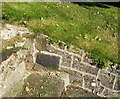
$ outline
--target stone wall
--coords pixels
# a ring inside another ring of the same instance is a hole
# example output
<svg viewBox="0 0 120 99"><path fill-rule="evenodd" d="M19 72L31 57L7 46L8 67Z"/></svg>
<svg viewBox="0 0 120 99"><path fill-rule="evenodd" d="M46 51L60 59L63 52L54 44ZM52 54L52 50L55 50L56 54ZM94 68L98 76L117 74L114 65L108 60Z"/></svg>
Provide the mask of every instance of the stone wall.
<svg viewBox="0 0 120 99"><path fill-rule="evenodd" d="M76 85L84 89L97 94L98 95L102 97L118 97L119 93L120 95L120 91L119 84L120 76L117 70L110 71L110 67L109 67L106 69L101 69L96 66L90 64L91 59L90 59L86 57L86 53L82 50L79 50L79 52L71 52L65 48L60 48L59 45L53 44L47 44L46 46L46 50L42 51L42 55L44 56L47 54L49 56L48 60L43 60L43 64L41 64L45 66L48 65L49 67L49 60L54 61L55 58L52 58L54 56L62 57L56 61L60 61L60 63L59 65L57 64L60 70L63 70L69 73L70 83L78 82L76 84ZM45 55L44 54L45 52ZM50 57L51 56L51 59Z"/></svg>
<svg viewBox="0 0 120 99"><path fill-rule="evenodd" d="M25 68L29 67L30 69L28 62L36 62L43 65L44 66L52 66L59 68L59 70L63 70L67 72L69 75L69 82L84 89L92 92L102 97L118 97L118 94L120 94L120 88L119 84L120 76L118 71L114 70L111 71L111 68L108 67L105 71L105 69L100 69L95 66L90 64L91 63L91 59L88 58L86 54L87 53L82 50L78 49L78 51L72 51L68 49L67 49L66 45L65 48L61 43L55 44L47 43L46 40L47 37L45 35L44 37L39 39L39 36L36 40L32 41L31 42L31 38L29 38L22 34L26 34L28 36L29 31L25 29L20 28L20 31L17 27L13 27L10 25L6 26L8 27L3 28L1 32L3 41L6 41L6 39L10 39L15 35L17 35L18 31L19 31L22 38L24 37L28 38L27 44L25 43L23 48L27 49L23 51L20 50L10 56L7 60L3 61L0 65L0 97L7 91L17 82L24 78L24 74L26 74L26 70ZM15 41L8 45L6 43L5 48L8 47L14 46L12 45L17 42L17 39L15 43ZM24 43L26 40L27 39L23 40L21 40L21 42L24 41ZM23 47L23 45L22 46L21 50ZM11 36L8 35L13 35Z"/></svg>

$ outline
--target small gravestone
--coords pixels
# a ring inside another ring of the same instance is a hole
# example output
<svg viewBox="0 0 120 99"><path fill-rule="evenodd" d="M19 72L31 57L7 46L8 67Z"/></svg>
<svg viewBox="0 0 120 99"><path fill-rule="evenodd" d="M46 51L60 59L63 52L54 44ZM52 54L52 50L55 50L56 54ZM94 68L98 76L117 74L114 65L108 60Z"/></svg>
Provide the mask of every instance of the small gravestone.
<svg viewBox="0 0 120 99"><path fill-rule="evenodd" d="M59 61L61 61L61 57L60 56L56 54L43 51L41 51L41 52L37 54L36 61L37 63L43 66L48 67L59 68L61 62Z"/></svg>

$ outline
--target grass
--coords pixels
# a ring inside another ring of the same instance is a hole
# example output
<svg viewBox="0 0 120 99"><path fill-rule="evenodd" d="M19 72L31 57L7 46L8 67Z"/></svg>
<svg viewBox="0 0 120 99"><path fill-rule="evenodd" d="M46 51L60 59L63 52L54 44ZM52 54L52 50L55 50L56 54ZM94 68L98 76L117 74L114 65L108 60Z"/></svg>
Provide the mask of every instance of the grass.
<svg viewBox="0 0 120 99"><path fill-rule="evenodd" d="M3 3L2 9L3 13L3 21L4 23L8 23L20 25L24 25L27 27L36 34L38 35L41 33L43 33L51 37L52 42L64 41L64 42L69 45L73 45L76 47L83 49L91 54L90 55L90 56L102 61L106 67L107 65L108 60L110 60L113 62L118 62L118 53L117 42L117 38L118 12L118 8L116 7L105 5L109 7L108 8L104 8L95 6L88 6L80 5L72 3L56 3L48 2L50 3L44 2L45 3L39 2L35 3Z"/></svg>

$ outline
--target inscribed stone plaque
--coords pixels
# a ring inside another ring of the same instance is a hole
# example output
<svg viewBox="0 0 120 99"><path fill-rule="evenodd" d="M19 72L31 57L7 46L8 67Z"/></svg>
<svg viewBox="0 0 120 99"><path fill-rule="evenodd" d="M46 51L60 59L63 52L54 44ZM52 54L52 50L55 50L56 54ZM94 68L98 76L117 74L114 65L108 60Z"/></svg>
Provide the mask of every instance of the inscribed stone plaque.
<svg viewBox="0 0 120 99"><path fill-rule="evenodd" d="M60 56L57 55L52 53L46 52L41 52L43 53L38 53L37 56L36 61L37 63L47 67L50 67L59 68L60 62Z"/></svg>

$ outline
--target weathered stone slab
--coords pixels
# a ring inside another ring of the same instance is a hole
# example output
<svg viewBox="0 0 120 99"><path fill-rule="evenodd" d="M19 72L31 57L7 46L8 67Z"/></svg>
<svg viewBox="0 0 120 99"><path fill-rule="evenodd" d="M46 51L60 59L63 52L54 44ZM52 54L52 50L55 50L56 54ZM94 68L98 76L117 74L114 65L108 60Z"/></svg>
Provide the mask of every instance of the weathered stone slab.
<svg viewBox="0 0 120 99"><path fill-rule="evenodd" d="M86 72L87 73L93 74L93 75L97 76L98 71L99 69L98 68L86 65L85 65L82 70Z"/></svg>
<svg viewBox="0 0 120 99"><path fill-rule="evenodd" d="M61 56L60 56L56 54L43 51L40 51L42 52L37 54L36 62L41 65L48 67L50 67L59 68L59 67L61 63L60 60L61 62Z"/></svg>
<svg viewBox="0 0 120 99"><path fill-rule="evenodd" d="M98 71L99 69L95 67L90 66L82 63L81 64L79 60L78 62L73 62L72 68L73 68L80 71L92 74L96 76L97 76Z"/></svg>
<svg viewBox="0 0 120 99"><path fill-rule="evenodd" d="M109 75L106 71L102 70L101 70L98 78L103 85L107 87L112 89L115 77L115 76L111 74Z"/></svg>
<svg viewBox="0 0 120 99"><path fill-rule="evenodd" d="M80 78L82 74L76 71L72 70L71 69L67 67L67 68L63 66L61 67L60 68L60 69L70 74L71 75L75 76Z"/></svg>
<svg viewBox="0 0 120 99"><path fill-rule="evenodd" d="M103 93L104 96L109 97L118 97L120 93L116 92L112 92L111 90L105 89L105 91Z"/></svg>
<svg viewBox="0 0 120 99"><path fill-rule="evenodd" d="M64 55L62 59L62 64L60 65L70 67L71 65L71 55L67 54L69 53L64 53Z"/></svg>
<svg viewBox="0 0 120 99"><path fill-rule="evenodd" d="M61 97L70 97L71 98L71 97L77 97L77 99L82 99L83 98L83 99L89 99L90 96L90 99L92 99L92 97L96 97L96 99L99 99L99 97L96 94L93 94L92 92L89 92L77 86L73 86L72 85L67 87L67 91L65 91L62 93ZM81 97L83 97L81 98ZM85 98L85 97L87 97Z"/></svg>
<svg viewBox="0 0 120 99"><path fill-rule="evenodd" d="M83 87L83 75L81 74L79 74L79 77L73 75L69 75L70 79L69 77L70 80L70 83L74 84L74 85ZM77 75L78 75L78 74L77 73Z"/></svg>
<svg viewBox="0 0 120 99"><path fill-rule="evenodd" d="M114 90L120 90L120 75L118 75L118 76L115 83Z"/></svg>
<svg viewBox="0 0 120 99"><path fill-rule="evenodd" d="M97 88L97 83L96 78L88 75L86 75L84 76L85 88L87 88L93 90ZM93 86L93 84L94 84L94 85Z"/></svg>
<svg viewBox="0 0 120 99"><path fill-rule="evenodd" d="M95 88L95 93L100 94L101 94L104 88L105 87L98 85L100 86L97 86L96 90Z"/></svg>
<svg viewBox="0 0 120 99"><path fill-rule="evenodd" d="M77 69L75 70L83 71L83 68L85 65L79 62L75 64L73 62L72 68Z"/></svg>
<svg viewBox="0 0 120 99"><path fill-rule="evenodd" d="M80 57L73 56L73 62L72 67L76 69L79 69L80 65L81 59Z"/></svg>
<svg viewBox="0 0 120 99"><path fill-rule="evenodd" d="M32 73L32 74L28 76L25 80L24 84L21 91L17 96L20 97L60 97L62 90L63 92L64 86L64 81L59 78L54 76L48 75L41 76L40 74L36 73Z"/></svg>

